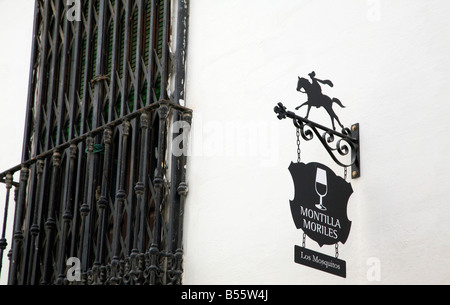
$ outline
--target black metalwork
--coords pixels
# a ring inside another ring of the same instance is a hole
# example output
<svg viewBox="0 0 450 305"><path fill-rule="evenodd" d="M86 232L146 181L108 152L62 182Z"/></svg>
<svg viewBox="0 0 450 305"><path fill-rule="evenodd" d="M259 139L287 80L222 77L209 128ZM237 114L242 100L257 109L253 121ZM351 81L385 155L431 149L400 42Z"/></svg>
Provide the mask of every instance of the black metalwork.
<svg viewBox="0 0 450 305"><path fill-rule="evenodd" d="M66 17L66 3L59 0L36 0L26 120L21 164L0 174L0 182L5 183L7 191L2 235L0 241L0 260L8 245L6 235L11 187L15 187L15 212L10 250L8 284L180 284L182 280L182 218L187 189L185 156L169 158L172 138L168 131L176 120L190 121L193 111L183 106L188 14L188 0L169 1L161 0L81 0L81 21L69 21ZM81 275L80 281L69 281L67 277L67 260L72 257L79 258ZM14 182L14 175L20 172L19 182Z"/></svg>
<svg viewBox="0 0 450 305"><path fill-rule="evenodd" d="M336 120L341 127L344 128L335 112L332 107L334 102L340 106L340 107L345 108L345 107L338 98L331 98L328 96L323 94L321 87L319 83L328 85L333 88L334 84L329 80L321 80L315 77L316 75L314 71L309 74L312 81L312 83L307 80L307 79L299 77L297 87L297 91L307 94L308 98L307 102L304 103L296 108L296 110L306 105L308 106L307 114L305 118L308 119L310 111L313 106L317 108L322 107L326 110L330 117L334 131L336 129L334 122ZM304 91L301 90L304 89Z"/></svg>
<svg viewBox="0 0 450 305"><path fill-rule="evenodd" d="M288 110L282 103L278 103L274 108L274 111L280 120L288 118L292 119L294 124L300 131L302 138L307 141L313 140L315 134L332 159L339 165L343 167L352 167L352 178L356 178L360 177L360 161L359 138L359 124L352 125L351 128L343 128L341 133L329 128L299 116L293 112ZM341 161L342 157L348 156L350 153L350 162Z"/></svg>

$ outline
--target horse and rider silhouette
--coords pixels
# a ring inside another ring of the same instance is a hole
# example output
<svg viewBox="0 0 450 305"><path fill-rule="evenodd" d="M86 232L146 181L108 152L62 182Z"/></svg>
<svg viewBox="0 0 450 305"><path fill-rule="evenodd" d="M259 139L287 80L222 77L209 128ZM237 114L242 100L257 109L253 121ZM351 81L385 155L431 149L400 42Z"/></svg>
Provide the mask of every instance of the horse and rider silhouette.
<svg viewBox="0 0 450 305"><path fill-rule="evenodd" d="M333 129L336 130L334 120L336 120L341 127L344 128L340 121L338 117L332 108L333 103L337 103L340 107L345 108L345 107L338 98L331 98L328 96L323 94L321 86L319 83L333 87L333 83L329 80L321 80L315 77L316 75L314 71L308 74L312 81L312 84L308 79L304 78L298 77L297 91L307 94L308 101L299 106L295 108L297 110L306 105L308 106L307 114L305 118L308 119L310 111L313 106L317 108L322 107L327 111L330 116L332 123Z"/></svg>

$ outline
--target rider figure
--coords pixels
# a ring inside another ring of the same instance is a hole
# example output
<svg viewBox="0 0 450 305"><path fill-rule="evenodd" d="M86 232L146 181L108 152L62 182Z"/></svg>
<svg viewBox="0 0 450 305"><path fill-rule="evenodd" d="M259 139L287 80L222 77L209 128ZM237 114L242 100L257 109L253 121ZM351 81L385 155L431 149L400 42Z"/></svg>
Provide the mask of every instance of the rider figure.
<svg viewBox="0 0 450 305"><path fill-rule="evenodd" d="M306 117L307 120L312 106L317 108L324 107L330 116L334 130L336 130L334 120L336 120L341 127L344 128L339 119L335 113L332 108L333 103L337 103L340 107L345 108L345 107L338 98L331 98L328 96L323 94L320 84L324 84L333 87L333 83L329 80L321 80L315 77L316 75L314 71L308 74L312 81L312 83L308 83L310 82L304 78L299 78L297 87L297 91L304 93L308 95L308 101L299 106L295 108L297 110L306 105L308 106ZM304 89L305 91L300 90Z"/></svg>
<svg viewBox="0 0 450 305"><path fill-rule="evenodd" d="M319 83L328 85L331 87L333 87L334 86L332 82L329 80L322 80L318 79L315 77L316 75L314 71L309 74L308 74L312 81L312 86L313 94L317 96L318 96L322 95L322 91L321 87Z"/></svg>

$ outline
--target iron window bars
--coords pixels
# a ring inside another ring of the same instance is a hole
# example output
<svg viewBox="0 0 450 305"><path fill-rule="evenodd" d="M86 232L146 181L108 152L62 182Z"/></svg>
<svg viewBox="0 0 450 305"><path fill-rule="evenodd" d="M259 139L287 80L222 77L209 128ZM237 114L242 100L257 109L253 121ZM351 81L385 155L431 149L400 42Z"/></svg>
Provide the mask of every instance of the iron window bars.
<svg viewBox="0 0 450 305"><path fill-rule="evenodd" d="M0 240L0 260L8 243L5 236L11 188L15 188L15 212L11 245L8 284L180 284L182 272L182 248L183 208L187 190L185 175L186 156L177 157L170 154L172 136L169 132L172 123L181 120L190 121L192 111L180 104L184 97L185 54L187 34L188 0L81 0L81 21L68 21L65 0L36 0L28 97L22 157L22 163L0 174L0 181L5 183L7 191L2 236ZM81 264L81 282L69 282L66 276L67 260L70 256L78 258ZM19 182L14 182L14 175L20 172Z"/></svg>

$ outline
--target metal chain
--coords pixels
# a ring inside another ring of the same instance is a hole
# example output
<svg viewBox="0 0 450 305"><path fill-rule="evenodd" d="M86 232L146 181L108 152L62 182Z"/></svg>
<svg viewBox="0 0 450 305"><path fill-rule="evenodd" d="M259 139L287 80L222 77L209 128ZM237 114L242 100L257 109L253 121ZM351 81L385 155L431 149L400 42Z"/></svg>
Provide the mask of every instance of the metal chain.
<svg viewBox="0 0 450 305"><path fill-rule="evenodd" d="M300 163L301 161L301 156L300 139L300 130L298 127L296 132L297 140L297 162Z"/></svg>
<svg viewBox="0 0 450 305"><path fill-rule="evenodd" d="M337 259L339 256L338 242L337 244L336 242L335 247L335 258ZM347 178L347 167L344 167L344 179L346 182Z"/></svg>
<svg viewBox="0 0 450 305"><path fill-rule="evenodd" d="M297 143L297 162L300 163L301 163L301 156L300 139L300 130L298 127L296 131ZM304 249L306 246L306 235L307 234L303 233L302 246Z"/></svg>

